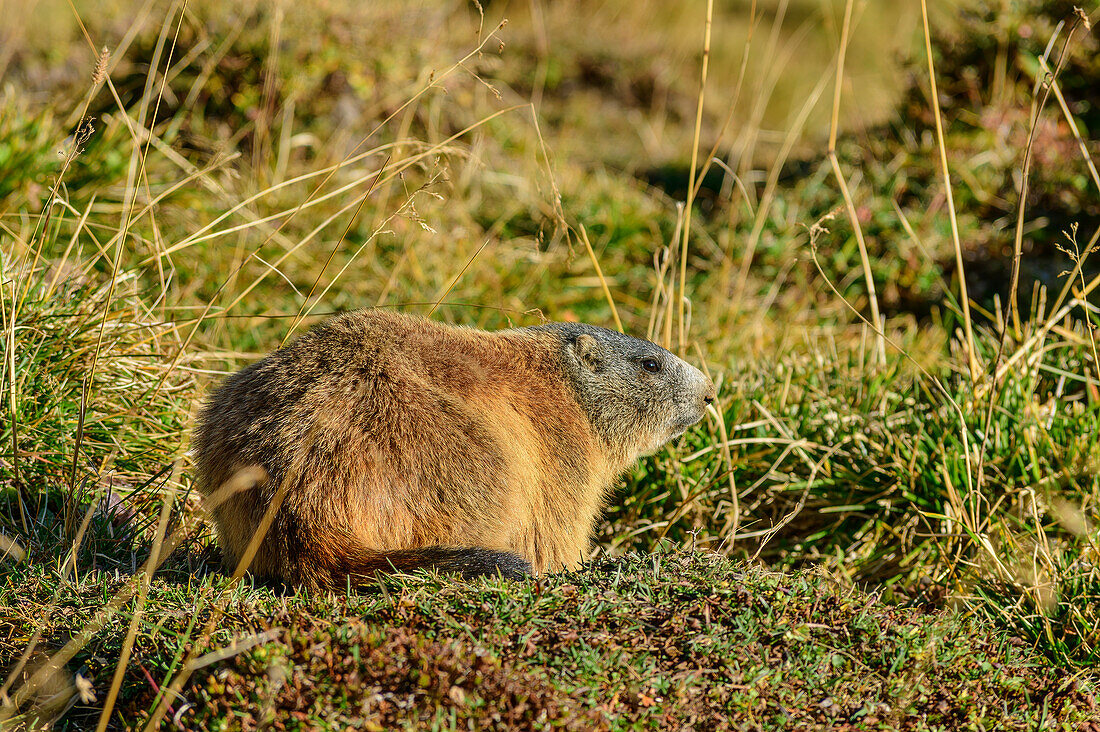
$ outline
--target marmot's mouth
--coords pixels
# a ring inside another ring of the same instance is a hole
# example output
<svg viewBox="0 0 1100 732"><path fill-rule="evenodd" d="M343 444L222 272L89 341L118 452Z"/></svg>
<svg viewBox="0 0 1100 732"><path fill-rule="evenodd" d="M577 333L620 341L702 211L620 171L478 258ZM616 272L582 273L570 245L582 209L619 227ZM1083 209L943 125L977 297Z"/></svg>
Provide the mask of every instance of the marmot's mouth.
<svg viewBox="0 0 1100 732"><path fill-rule="evenodd" d="M701 421L704 415L701 411L697 416L684 418L674 423L671 428L672 438L678 437L686 432L691 427Z"/></svg>

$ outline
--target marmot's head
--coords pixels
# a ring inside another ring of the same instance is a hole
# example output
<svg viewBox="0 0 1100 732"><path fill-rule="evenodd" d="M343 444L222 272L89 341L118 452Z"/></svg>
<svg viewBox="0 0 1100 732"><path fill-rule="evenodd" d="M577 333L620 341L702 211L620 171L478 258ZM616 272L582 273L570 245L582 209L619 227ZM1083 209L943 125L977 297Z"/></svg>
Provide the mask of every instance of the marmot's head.
<svg viewBox="0 0 1100 732"><path fill-rule="evenodd" d="M702 419L705 409L715 398L715 387L702 372L656 344L602 328L580 324L555 323L536 328L556 333L562 340L562 359L572 379L579 402L588 415L598 435L613 449L620 450L627 461L652 453Z"/></svg>

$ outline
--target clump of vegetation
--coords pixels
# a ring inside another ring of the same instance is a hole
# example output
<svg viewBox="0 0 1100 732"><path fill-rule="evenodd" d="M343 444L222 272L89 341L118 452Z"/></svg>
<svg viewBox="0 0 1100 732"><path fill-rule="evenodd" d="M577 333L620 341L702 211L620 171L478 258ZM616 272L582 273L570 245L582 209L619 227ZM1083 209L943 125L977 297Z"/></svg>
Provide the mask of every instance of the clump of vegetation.
<svg viewBox="0 0 1100 732"><path fill-rule="evenodd" d="M486 580L462 584L434 576L387 578L375 593L348 596L281 596L248 587L231 588L218 576L190 589L156 580L147 601L151 611L138 634L121 717L126 728L141 729L156 707L191 730L432 727L455 729L488 724L505 728L559 728L719 727L733 719L814 729L846 724L853 729L935 729L977 726L1028 730L1040 716L1049 724L1071 724L1094 719L1097 701L1088 684L1040 661L1025 641L998 633L995 623L935 609L928 595L917 595L904 606L889 604L814 570L782 575L708 555L664 551L600 560L580 572L548 576L536 584ZM18 592L31 603L51 602L58 617L46 624L46 637L89 619L101 590L89 583L69 583L51 596L42 573L33 573L2 597ZM109 672L125 633L112 625L83 656L85 675ZM194 670L179 696L158 694L158 679L181 666ZM78 703L69 720L78 727L97 718L97 707ZM220 616L216 633L204 642L195 630L214 614ZM210 602L227 591L220 613Z"/></svg>
<svg viewBox="0 0 1100 732"><path fill-rule="evenodd" d="M1094 329L1098 209L1096 19L1060 1L932 3L927 42L916 7L884 23L880 10L838 0L703 10L687 4L555 4L506 9L458 2L414 10L357 4L239 7L202 1L134 13L76 6L81 23L27 5L0 32L0 514L1 608L18 630L0 645L0 719L84 726L101 717L128 729L186 716L199 728L309 727L329 718L367 725L635 726L737 723L957 728L1094 721L1100 597L1099 360ZM705 366L720 385L718 410L675 445L637 465L597 531L596 564L582 573L517 584L457 585L437 578L387 581L376 596L281 597L224 579L190 484L186 430L195 404L214 381L329 313L361 306L397 307L486 328L558 319L625 324ZM609 559L667 543L705 553Z"/></svg>

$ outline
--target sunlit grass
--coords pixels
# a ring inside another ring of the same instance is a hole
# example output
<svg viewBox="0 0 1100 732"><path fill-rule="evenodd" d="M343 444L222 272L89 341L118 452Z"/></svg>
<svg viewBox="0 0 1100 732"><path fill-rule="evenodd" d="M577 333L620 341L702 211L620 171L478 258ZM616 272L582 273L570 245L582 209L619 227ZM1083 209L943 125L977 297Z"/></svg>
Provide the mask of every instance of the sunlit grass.
<svg viewBox="0 0 1100 732"><path fill-rule="evenodd" d="M376 6L258 11L252 23L223 7L179 3L139 17L138 33L110 51L111 83L90 95L95 49L113 32L111 14L81 10L94 44L77 34L53 50L72 67L56 82L37 76L59 64L30 39L0 95L0 226L2 347L0 555L14 587L40 586L33 613L3 595L20 633L3 641L5 715L28 710L38 660L66 646L66 680L87 666L101 705L115 669L103 655L134 653L120 681L123 716L179 711L155 691L229 662L260 708L274 691L246 675L273 667L266 644L240 661L200 656L270 629L252 627L278 599L219 583L189 476L186 430L196 403L215 380L331 312L369 306L400 308L490 328L560 319L586 320L666 341L718 381L720 414L632 471L598 530L594 556L651 550L663 540L785 570L821 566L853 593L856 583L899 603L921 595L986 617L978 643L1023 643L1061 669L1087 669L1098 660L1099 382L1091 298L1100 188L1087 135L1096 40L1078 26L1051 105L1033 117L1046 69L1069 33L1040 8L949 18L933 3L929 36L941 95L929 97L927 58L870 69L871 58L917 44L905 17L896 37L874 44L881 11L855 3L843 69L837 67L845 4L794 3L717 10L706 85L700 93L704 17L687 6L609 4L579 25L574 5L517 10L502 29L497 8ZM1032 197L1018 230L1024 276L1017 321L1003 299L1009 277L1019 181L1030 140ZM974 33L976 64L957 35L989 21L1003 34L1003 55ZM564 697L621 668L612 658L590 659ZM151 558L175 584L142 593L140 568ZM959 297L959 261L971 275L970 316ZM315 615L333 598L296 598L296 612ZM81 689L64 681L54 713L80 698ZM975 73L997 82L968 106ZM75 133L86 103L97 118L90 136ZM383 651L369 631L338 642ZM162 630L174 639L163 657L148 654ZM370 55L353 29L387 39ZM99 610L104 634L61 638L93 624ZM159 558L151 550L159 534L176 553ZM181 627L172 620L191 603L202 607ZM945 196L942 152L951 173L953 206ZM537 604L541 584L514 590ZM881 338L870 323L877 308L885 318ZM456 606L473 601L449 584ZM224 691L203 691L213 710ZM682 206L695 179L691 217Z"/></svg>

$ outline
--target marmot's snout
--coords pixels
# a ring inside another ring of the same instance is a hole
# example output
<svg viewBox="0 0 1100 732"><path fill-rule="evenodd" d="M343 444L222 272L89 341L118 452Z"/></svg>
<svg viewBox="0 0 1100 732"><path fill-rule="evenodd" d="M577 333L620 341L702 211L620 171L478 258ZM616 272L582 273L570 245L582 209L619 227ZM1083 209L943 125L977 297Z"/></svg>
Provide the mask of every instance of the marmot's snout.
<svg viewBox="0 0 1100 732"><path fill-rule="evenodd" d="M705 411L706 407L710 406L716 399L716 390L714 385L709 378L698 369L691 367L696 381L697 388L697 392L702 403L701 409Z"/></svg>
<svg viewBox="0 0 1100 732"><path fill-rule="evenodd" d="M716 393L713 383L698 369L683 361L679 361L683 374L686 408L683 414L676 415L673 427L673 437L678 436L703 419L707 407L715 401Z"/></svg>

